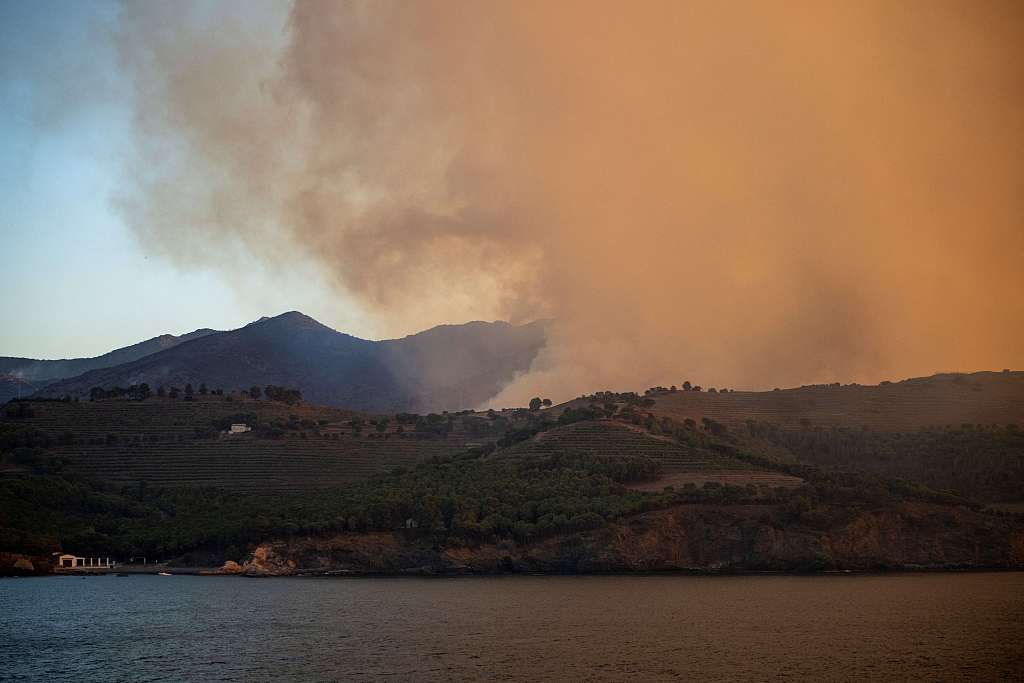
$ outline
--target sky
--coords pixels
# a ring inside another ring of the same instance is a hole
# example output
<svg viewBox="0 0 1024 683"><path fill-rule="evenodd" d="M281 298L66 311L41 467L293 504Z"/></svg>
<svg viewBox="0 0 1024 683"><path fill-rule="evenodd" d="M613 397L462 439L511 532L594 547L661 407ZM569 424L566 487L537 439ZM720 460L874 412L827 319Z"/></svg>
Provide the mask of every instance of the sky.
<svg viewBox="0 0 1024 683"><path fill-rule="evenodd" d="M760 389L820 382L873 382L930 373L1024 367L1024 5L998 0L829 3L534 2L195 2L168 3L2 3L0 103L4 292L0 307L0 353L49 357L95 353L160 333L236 326L266 314L297 308L340 330L370 338L401 336L445 321L556 319L547 349L496 401L681 383Z"/></svg>
<svg viewBox="0 0 1024 683"><path fill-rule="evenodd" d="M0 2L0 265L4 284L0 297L0 355L40 358L88 357L165 333L179 334L200 328L233 329L266 315L298 309L338 328L372 336L379 332L358 306L324 286L314 266L295 259L283 270L252 260L244 272L220 270L215 263L175 263L161 257L152 246L140 241L115 206L131 138L133 105L118 62L117 46L109 34L116 29L120 10L116 2ZM244 260L245 245L233 245L223 261Z"/></svg>

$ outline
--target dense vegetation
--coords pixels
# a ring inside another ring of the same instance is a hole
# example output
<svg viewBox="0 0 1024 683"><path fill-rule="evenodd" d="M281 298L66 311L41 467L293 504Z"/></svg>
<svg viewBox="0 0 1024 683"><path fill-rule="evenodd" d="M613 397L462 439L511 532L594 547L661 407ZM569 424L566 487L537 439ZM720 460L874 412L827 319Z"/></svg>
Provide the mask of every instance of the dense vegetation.
<svg viewBox="0 0 1024 683"><path fill-rule="evenodd" d="M453 457L436 458L346 487L299 494L253 495L214 489L150 489L144 486L114 486L84 479L49 450L56 444L50 436L17 422L7 423L0 432L0 450L6 463L31 468L32 476L0 478L0 550L42 553L61 548L87 553L190 559L198 563L242 558L251 545L270 538L339 531L359 532L395 530L437 545L475 544L510 539L522 542L598 527L624 516L674 505L698 503L734 504L765 503L779 505L789 523L825 528L849 521L858 510L893 505L909 500L974 505L960 497L876 474L824 468L805 462L809 457L781 460L758 449L760 443L782 444L798 438L814 444L813 431L800 437L752 422L744 433L734 433L713 420L679 422L638 412L636 404L616 405L609 402L564 411L558 418L525 410L514 421L496 414L487 419L465 415L457 417L481 421L480 428L507 427L503 437ZM496 446L510 447L546 431L607 416L641 428L647 433L754 468L781 472L804 479L804 485L792 489L726 485L716 482L645 492L629 488L626 484L658 477L660 464L640 454L602 455L571 449L518 455L516 449L495 452ZM395 422L414 428L451 426L456 416L424 416L396 415ZM1016 449L1014 429L995 435ZM256 423L252 414L223 417L220 424L237 417ZM380 425L385 417L366 423Z"/></svg>
<svg viewBox="0 0 1024 683"><path fill-rule="evenodd" d="M914 481L934 489L955 492L960 495L984 501L1015 501L1024 496L1024 432L1016 425L964 425L953 427L923 429L905 433L843 428L827 428L784 430L772 425L750 422L747 427L750 434L788 451L801 461L825 467L859 471Z"/></svg>
<svg viewBox="0 0 1024 683"><path fill-rule="evenodd" d="M612 519L664 503L661 496L629 490L622 483L657 475L657 464L641 457L597 458L581 454L565 454L544 458L518 459L484 459L479 452L428 462L347 488L290 496L237 495L218 490L119 488L85 480L66 471L57 459L43 457L38 450L21 448L15 457L34 465L34 477L0 479L0 548L42 553L62 546L81 552L175 556L200 548L231 557L247 544L275 536L340 530L361 531L412 527L414 533L454 542L475 542L514 536L522 540L557 532L599 526Z"/></svg>
<svg viewBox="0 0 1024 683"><path fill-rule="evenodd" d="M437 547L507 541L526 542L599 527L632 514L671 506L695 504L774 506L767 523L823 530L847 523L860 513L914 501L981 508L989 501L1020 500L1024 485L1024 433L1016 425L962 425L903 432L820 426L795 409L786 427L734 417L746 410L742 393L719 398L719 413L685 412L677 396L707 396L698 386L653 387L644 393L599 392L554 409L539 395L528 408L505 411L370 415L306 404L298 392L277 386L256 386L226 395L201 383L182 388L138 385L93 391L91 401L68 398L10 402L0 418L0 550L43 553L61 548L75 552L208 562L242 558L253 543L314 533L392 531ZM235 421L255 428L240 438L219 435ZM949 381L949 392L992 394ZM717 470L735 478L692 477ZM827 388L811 401L822 401L839 389Z"/></svg>

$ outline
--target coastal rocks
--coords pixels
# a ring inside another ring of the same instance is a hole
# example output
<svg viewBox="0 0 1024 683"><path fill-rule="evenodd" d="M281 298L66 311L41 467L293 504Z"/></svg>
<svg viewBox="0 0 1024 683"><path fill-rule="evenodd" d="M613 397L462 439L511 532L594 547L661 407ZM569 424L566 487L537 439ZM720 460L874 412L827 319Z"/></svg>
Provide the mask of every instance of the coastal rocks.
<svg viewBox="0 0 1024 683"><path fill-rule="evenodd" d="M1024 530L1019 530L1011 535L1010 544L1011 562L1016 566L1024 567Z"/></svg>
<svg viewBox="0 0 1024 683"><path fill-rule="evenodd" d="M227 574L240 574L245 571L244 567L240 565L236 562L231 560L227 560L220 569L218 573Z"/></svg>
<svg viewBox="0 0 1024 683"><path fill-rule="evenodd" d="M263 545L256 548L253 552L252 558L242 567L242 573L248 576L283 576L295 574L296 562L292 559L282 554L273 545Z"/></svg>
<svg viewBox="0 0 1024 683"><path fill-rule="evenodd" d="M259 546L240 571L247 576L276 576L300 574L402 574L435 575L507 573L566 573L680 571L711 573L743 571L797 571L895 569L1024 568L1024 530L1019 522L965 508L917 503L870 511L844 507L820 508L803 519L773 505L684 505L633 516L597 529L548 537L520 545L508 539L497 543L436 545L434 540L401 532L341 533L335 535L298 537Z"/></svg>
<svg viewBox="0 0 1024 683"><path fill-rule="evenodd" d="M46 557L31 556L18 553L0 552L0 576L31 576L51 573L52 568Z"/></svg>
<svg viewBox="0 0 1024 683"><path fill-rule="evenodd" d="M864 512L847 525L824 536L821 542L831 564L845 568L860 569L919 567L923 568L996 567L1018 568L1022 565L1020 557L1015 553L1013 540L1016 534L1003 519L966 509L911 502L893 509Z"/></svg>
<svg viewBox="0 0 1024 683"><path fill-rule="evenodd" d="M36 570L32 562L28 558L22 557L16 560L13 566L14 570L19 570L28 573L35 573Z"/></svg>
<svg viewBox="0 0 1024 683"><path fill-rule="evenodd" d="M770 523L772 510L771 506L736 506L728 507L694 505L665 510L623 521L621 525L615 525L608 543L599 542L594 545L604 548L601 554L589 559L582 569L615 571L617 567L646 571L682 570L719 571L740 568L756 570L803 564L815 556L814 542L803 533L782 533Z"/></svg>
<svg viewBox="0 0 1024 683"><path fill-rule="evenodd" d="M299 574L429 574L452 573L452 563L445 559L442 552L431 546L407 539L398 534L374 532L365 534L347 533L321 537L300 537L261 545L254 551L251 559L243 565L243 574L249 576L281 576Z"/></svg>

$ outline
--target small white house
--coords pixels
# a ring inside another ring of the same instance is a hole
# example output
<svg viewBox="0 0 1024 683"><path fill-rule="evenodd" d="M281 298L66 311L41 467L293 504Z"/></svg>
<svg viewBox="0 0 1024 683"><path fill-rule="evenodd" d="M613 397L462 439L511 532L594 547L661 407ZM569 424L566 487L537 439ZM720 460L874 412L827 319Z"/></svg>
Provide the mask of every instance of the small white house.
<svg viewBox="0 0 1024 683"><path fill-rule="evenodd" d="M117 564L110 557L80 557L68 554L59 554L57 557L57 566L61 569L108 569L113 567Z"/></svg>
<svg viewBox="0 0 1024 683"><path fill-rule="evenodd" d="M251 431L251 427L244 423L232 423L227 433L230 434L238 434L247 432Z"/></svg>

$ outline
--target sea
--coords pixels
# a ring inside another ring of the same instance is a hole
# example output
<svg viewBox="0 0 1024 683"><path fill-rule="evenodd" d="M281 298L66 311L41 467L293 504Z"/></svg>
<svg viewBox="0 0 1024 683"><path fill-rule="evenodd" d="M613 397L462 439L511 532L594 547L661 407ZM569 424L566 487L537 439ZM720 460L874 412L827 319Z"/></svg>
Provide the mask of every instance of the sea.
<svg viewBox="0 0 1024 683"><path fill-rule="evenodd" d="M705 576L672 575L518 576L455 578L264 578L185 576L64 576L0 580L0 679L7 681L154 681L515 680L538 681L779 681L1017 681L1024 680L1024 572L998 573L913 573L791 576L785 575Z"/></svg>

